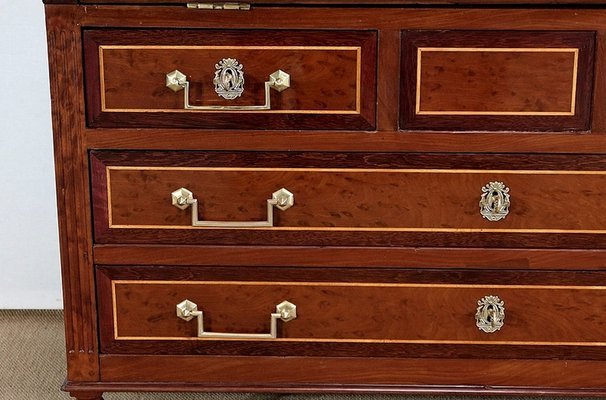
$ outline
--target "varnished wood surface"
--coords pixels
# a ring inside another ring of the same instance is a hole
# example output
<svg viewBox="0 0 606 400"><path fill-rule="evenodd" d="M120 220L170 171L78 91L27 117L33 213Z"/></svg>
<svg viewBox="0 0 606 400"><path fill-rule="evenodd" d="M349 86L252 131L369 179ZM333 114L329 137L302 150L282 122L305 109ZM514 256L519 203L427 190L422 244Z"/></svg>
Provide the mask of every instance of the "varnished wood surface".
<svg viewBox="0 0 606 400"><path fill-rule="evenodd" d="M372 341L314 340L308 341L301 339L294 343L286 341L206 341L192 340L193 336L171 341L159 340L152 337L126 340L114 340L114 317L111 297L113 279L139 282L143 280L161 282L171 279L181 283L208 281L274 282L279 281L311 283L310 287L319 288L338 281L357 291L356 285L367 283L403 284L456 285L464 284L482 287L528 284L530 290L546 286L558 286L567 291L567 285L591 291L591 287L605 282L603 274L582 272L575 273L563 272L498 271L486 269L482 271L465 271L426 269L422 270L406 268L373 270L318 267L304 269L290 267L286 264L278 268L258 268L235 266L188 267L166 266L155 267L105 266L98 267L98 290L100 298L100 328L103 352L110 353L188 354L258 355L292 355L349 357L358 354L369 354L376 357L420 357L439 358L448 357L475 358L527 358L530 353L533 359L603 359L606 355L606 347L588 343L560 343L556 346L545 343L511 343L504 345L495 337L486 337L484 345L481 340L462 343L443 341ZM353 307L346 315L324 320L329 327L358 317L367 307ZM310 315L298 305L304 316L318 319L349 303L344 296L332 308L325 302L322 313ZM383 313L371 316L355 330L359 334L382 318ZM142 326L147 326L153 321L163 325L159 307ZM431 329L450 331L456 326L446 327L436 319L431 322ZM401 320L414 311L407 309L398 314L390 324ZM244 309L240 309L231 314L223 310L219 315L228 321ZM145 308L149 302L162 301L154 291L153 299L138 302ZM324 296L334 296L339 290L339 286L323 291ZM441 304L427 318L450 308ZM174 303L165 317L170 320L174 315ZM266 312L261 312L259 323L267 323ZM289 327L285 322L279 330L281 337ZM128 312L127 320L142 318ZM559 312L567 313L569 309L556 307ZM561 328L568 321L555 323ZM273 288L262 296L271 296ZM256 300L252 297L247 303L255 304ZM516 324L516 329L524 329L524 325ZM526 310L523 315L530 315L534 311ZM180 293L178 286L172 296ZM473 310L469 316L473 324ZM205 293L204 289L192 295ZM410 326L419 327L416 322ZM212 322L206 321L208 325L213 326ZM471 304L476 307L476 299Z"/></svg>
<svg viewBox="0 0 606 400"><path fill-rule="evenodd" d="M177 390L181 392L239 392L262 393L272 392L277 393L305 393L312 394L320 392L331 394L349 393L354 394L399 394L476 395L480 393L486 395L532 395L534 389L514 387L490 387L467 385L375 385L371 387L366 385L316 385L312 384L298 385L279 385L275 384L262 386L254 385L235 385L231 386L190 383L185 386L172 383L153 382L145 383L111 382L88 383L66 382L63 386L64 390L80 391L84 390L125 391L148 392L152 391L163 392L173 392ZM603 397L604 390L585 388L579 389L574 389L543 387L534 387L535 393L538 389L542 395L567 396Z"/></svg>
<svg viewBox="0 0 606 400"><path fill-rule="evenodd" d="M510 156L470 157L448 158L448 169L431 169L431 165L440 165L444 160L439 156L410 155L408 160L396 155L384 154L374 157L340 154L276 154L242 153L96 153L93 169L94 208L98 243L119 243L130 230L128 243L173 243L171 236L192 236L187 243L208 243L209 238L234 237L232 232L219 229L191 229L191 210L179 210L168 200L171 192L182 187L192 190L198 201L199 219L214 221L263 221L267 216L266 200L282 186L295 194L295 206L285 211L274 210L275 227L255 229L261 234L281 237L281 244L296 244L288 239L303 236L295 243L319 244L307 239L309 233L332 235L335 244L357 244L337 235L363 232L367 234L457 234L462 245L469 245L467 235L475 233L490 234L562 234L601 235L605 224L600 218L601 188L606 176L600 169L585 171L566 170L566 164L557 165L558 171L549 170L548 164L565 158L517 157ZM512 200L509 216L500 222L488 222L480 215L478 206L483 186L492 181L502 181L509 187ZM409 161L412 166L423 159L425 168L400 169ZM243 229L239 237L243 242L256 235ZM590 158L578 164L568 158L569 165L592 165ZM456 160L465 165L479 167L458 170ZM495 170L483 171L483 162L488 162ZM322 162L325 167L310 169L314 162ZM156 239L151 239L148 233L157 230ZM259 170L239 166L256 165ZM507 166L507 170L498 170L498 165ZM310 168L297 168L303 164Z"/></svg>
<svg viewBox="0 0 606 400"><path fill-rule="evenodd" d="M439 6L457 4L463 5L467 4L484 5L512 5L535 4L550 4L554 5L577 4L604 4L603 0L568 0L564 1L544 0L420 0L345 0L299 0L286 2L283 0L252 0L248 2L252 4L258 3L280 5L290 5L295 6L303 4L330 5L340 6L357 5L377 6L386 5L414 6L419 4ZM73 4L77 3L88 4L122 4L126 5L139 4L155 5L156 4L169 4L174 3L181 5L181 0L140 0L136 1L126 0L42 0L48 4L60 3Z"/></svg>
<svg viewBox="0 0 606 400"><path fill-rule="evenodd" d="M335 10L323 8L300 9L278 8L281 16L279 21L268 21L262 8L254 8L249 12L238 13L222 12L207 13L178 7L130 7L120 10L120 19L114 17L117 6L86 6L86 13L82 13L83 24L94 27L109 24L140 28L151 27L265 28L312 29L379 29L379 35L390 40L380 40L377 89L379 103L377 132L372 134L352 131L337 132L333 131L308 132L285 131L267 132L264 125L253 131L230 130L208 131L194 135L190 130L175 130L87 129L87 144L94 148L121 148L254 149L339 150L362 151L409 151L550 152L573 153L584 152L603 153L605 146L606 113L599 107L593 107L591 118L591 133L572 134L563 132L556 134L540 134L540 141L535 133L495 133L477 132L471 133L397 132L399 101L393 98L399 96L399 87L394 86L394 81L400 82L399 65L400 42L396 37L401 30L518 30L529 31L544 30L567 31L573 30L598 31L598 39L604 30L600 9L528 9L502 8L486 10L476 9L443 9L437 8L389 9L389 13L378 13L378 9L350 8L338 8L338 18L331 17ZM598 56L595 65L595 86L600 88L605 59ZM591 104L602 104L605 100L603 90L596 90ZM597 55L602 51L603 43L599 39L596 44ZM219 22L214 18L223 15L227 16ZM524 130L522 126L516 126L515 131Z"/></svg>
<svg viewBox="0 0 606 400"><path fill-rule="evenodd" d="M235 269L258 266L282 266L286 265L300 267L356 267L360 268L407 267L419 268L423 271L430 269L446 269L455 268L475 270L489 269L494 270L595 270L600 271L606 269L606 252L602 250L516 249L484 248L434 248L378 247L373 248L355 247L234 246L193 246L181 245L173 246L151 245L96 245L94 249L94 260L95 264L116 265L211 265L233 266Z"/></svg>
<svg viewBox="0 0 606 400"><path fill-rule="evenodd" d="M81 127L84 106L81 100L83 96L83 88L73 83L82 80L81 38L79 29L71 22L76 10L72 8L58 8L46 6L49 64L51 76L51 95L54 138L55 165L63 289L63 304L65 312L67 367L68 380L77 381L96 381L99 377L97 328L92 261L92 233L87 175L88 163Z"/></svg>
<svg viewBox="0 0 606 400"><path fill-rule="evenodd" d="M492 32L482 31L403 31L402 36L402 70L401 129L482 130L543 130L548 131L589 130L593 78L594 32L504 31Z"/></svg>
<svg viewBox="0 0 606 400"><path fill-rule="evenodd" d="M131 337L126 340L115 340L113 310L111 296L111 282L115 280L163 282L170 277L178 282L241 281L245 283L263 281L267 282L286 281L292 283L313 283L308 287L323 291L323 296L334 296L346 286L358 291L360 284L428 284L436 287L461 284L475 285L484 288L510 282L535 288L540 292L540 286L556 286L577 285L579 289L592 291L591 287L605 282L603 274L578 272L573 274L558 272L499 271L489 270L472 272L449 270L379 269L373 270L328 268L321 266L303 269L284 266L277 268L246 268L246 274L241 268L231 267L139 267L98 267L98 280L100 300L102 349L108 353L263 355L349 356L369 354L376 357L389 357L397 354L402 357L520 358L549 359L555 358L576 359L603 359L606 355L606 348L595 343L560 343L555 346L541 340L535 343L504 343L495 336L488 335L482 340L468 342L420 340L397 341L349 339L315 340L298 339L270 341L199 341L194 339L195 326L191 336L178 340L167 340ZM328 315L350 304L347 296L340 296L338 303L329 308L327 301L321 302L323 312L311 315L298 303L298 310L302 318L322 319L321 330L358 318L368 307L349 307L345 315L324 319ZM445 326L438 318L427 325L412 323L408 329L430 330L435 333L442 330L451 332L456 327L466 330L459 324ZM399 306L384 312L370 316L355 329L356 334L361 334ZM142 322L140 327L149 326L152 320L163 325L158 306L148 314L136 316L129 312L127 319L149 318L149 322ZM407 301L405 308L388 324L397 324L413 311L413 301ZM432 309L426 318L448 311L451 307L443 304ZM245 310L241 308L231 314L224 310L219 313L220 317L231 320ZM422 297L446 299L429 288ZM287 336L288 326L294 320L280 325L279 336ZM577 325L569 319L555 324L557 330L565 324ZM205 315L206 326L217 326L207 319L209 315L198 302ZM174 304L167 307L172 311L166 314L168 321L174 317ZM267 323L266 312L256 310L263 315L257 323ZM523 315L532 315L536 307L531 306ZM273 289L264 292L263 297L278 293ZM557 313L567 313L570 309L557 307ZM514 324L514 329L525 329L525 324ZM340 287L333 285L335 281L348 283ZM163 301L155 292L153 302ZM546 332L554 332L550 326L541 328ZM184 289L175 286L174 296ZM468 316L472 325L474 319L472 310ZM248 299L247 303L256 304L256 299ZM138 301L145 307L149 300ZM204 294L205 289L191 295ZM477 307L474 299L470 307ZM238 324L237 317L231 324ZM320 289L328 285L327 291ZM383 310L379 304L376 310Z"/></svg>
<svg viewBox="0 0 606 400"><path fill-rule="evenodd" d="M260 391L266 388L298 389L303 390L307 387L338 390L349 391L373 391L373 387L391 387L388 391L398 392L398 388L417 385L440 386L443 392L448 392L448 388L453 386L462 387L477 394L485 390L506 391L509 387L513 392L531 386L552 391L557 391L582 393L584 389L592 387L599 393L604 393L600 362L588 361L544 360L479 360L346 357L342 358L310 357L258 357L253 364L248 357L148 356L102 356L101 365L105 373L102 381L114 383L127 382L134 384L141 382L156 382L155 377L163 381L201 383L207 386L221 387L234 376L239 376L240 383L229 385L232 391L239 386ZM183 371L196 371L196 374L183 374ZM423 391L423 387L418 387L417 391ZM463 378L460 371L465 371Z"/></svg>
<svg viewBox="0 0 606 400"><path fill-rule="evenodd" d="M604 348L592 346L510 346L494 353L494 345L438 345L396 344L322 346L316 343L301 349L308 357L283 357L292 347L219 346L211 350L199 346L146 341L107 345L105 351L173 353L180 356L98 356L95 290L106 293L108 279L100 279L94 288L93 277L87 151L91 149L182 150L235 150L288 152L289 162L302 166L359 165L353 152L377 168L385 168L382 152L393 152L386 165L416 165L420 168L461 166L523 169L532 164L538 169L593 170L603 168L606 124L604 81L604 41L606 8L591 0L578 7L516 7L509 0L506 7L358 7L325 7L255 7L249 12L191 10L172 1L110 4L102 0L77 7L77 1L47 0L48 17L57 158L68 351L68 382L64 388L85 399L97 399L104 390L136 390L326 392L334 391L521 394L536 393L606 395L603 373ZM378 36L376 82L376 131L330 130L330 119L313 121L317 130L302 131L301 121L290 121L288 126L256 124L244 131L238 126L220 129L112 128L86 128L80 32L101 28L139 31L150 29L372 31ZM243 279L280 277L318 280L409 282L498 284L503 275L509 283L595 285L602 279L581 270L604 270L602 250L606 243L595 235L509 234L476 233L462 238L455 234L378 234L311 235L230 233L218 235L174 234L159 237L171 247L149 245L159 239L158 230L142 230L133 242L130 229L115 231L112 244L95 248L96 262L117 265L98 269L131 279ZM508 132L472 131L397 131L400 114L400 32L414 30L558 31L567 36L571 31L596 32L593 91L589 129L583 132L530 132L520 124ZM234 158L228 153L228 160L246 167L262 162L263 158ZM488 154L466 158L452 153L521 153L513 158ZM339 242L378 248L322 248L309 245L333 246ZM328 156L301 157L291 150L329 152ZM426 158L401 152L442 152L444 155ZM109 317L103 308L99 331L107 333ZM528 157L528 153L564 153L568 156L538 155ZM203 353L232 354L226 357L205 357ZM277 167L285 161L281 156L272 161ZM340 357L321 357L324 351ZM185 376L184 369L197 372ZM333 155L351 152L342 158ZM97 232L96 240L106 240ZM467 246L456 249L441 246ZM540 270L536 275L526 269Z"/></svg>
<svg viewBox="0 0 606 400"><path fill-rule="evenodd" d="M157 129L132 130L124 129L85 129L86 139L89 147L96 149L113 149L117 147L124 149L181 150L238 150L279 151L286 148L297 151L340 151L389 152L393 151L410 152L433 152L526 153L530 152L575 154L579 153L604 154L606 147L606 131L595 131L591 133L571 132L554 135L525 132L499 132L449 133L412 131L366 132L362 133L353 131L342 132L326 131L291 132L287 131L273 132L255 130L251 131L219 130L193 135L190 130L177 129L169 131Z"/></svg>
<svg viewBox="0 0 606 400"><path fill-rule="evenodd" d="M509 231L522 230L553 230L557 233L580 230L584 233L606 233L606 214L602 219L601 206L606 195L601 188L606 186L606 173L588 175L556 173L542 175L532 172L518 174L502 171L479 173L462 172L458 173L443 172L389 171L371 172L355 170L304 170L290 171L286 168L264 171L253 171L236 169L223 171L201 170L134 169L109 169L110 192L109 205L111 216L110 228L186 229L191 226L191 210L179 210L166 200L171 192L182 187L189 189L198 200L199 219L211 221L264 221L267 217L267 201L276 190L285 188L295 194L295 206L285 211L274 210L275 229L288 228L305 231L324 230L346 230L361 231L371 229L380 231L433 229L437 231L465 233L468 229ZM488 221L480 215L478 205L484 185L494 181L504 182L509 187L512 200L509 216L498 222Z"/></svg>
<svg viewBox="0 0 606 400"><path fill-rule="evenodd" d="M75 398L77 400L103 400L102 396L102 392L89 391L73 390L75 391L70 391L70 396Z"/></svg>
<svg viewBox="0 0 606 400"><path fill-rule="evenodd" d="M196 337L196 324L175 319L175 306L186 298L194 302L204 314L205 330L212 332L251 333L269 332L269 315L281 301L287 300L297 305L298 318L280 325L279 342L335 342L358 343L362 352L365 343L457 344L534 345L606 345L605 322L600 316L606 309L603 299L606 286L579 286L515 285L467 284L462 280L455 284L432 283L412 283L401 275L396 279L374 281L372 273L366 275L367 282L348 281L307 282L297 277L296 270L275 271L277 276L264 280L224 280L219 281L175 280L169 270L164 270L162 280L116 279L111 281L111 292L100 292L100 299L103 309L112 308L115 322L113 336L117 341L132 340L188 340ZM475 325L476 302L488 294L499 296L506 304L506 325L498 332L491 334L482 333ZM512 275L500 273L502 282L513 282ZM308 276L318 276L318 270L307 270ZM594 274L595 285L605 277ZM212 340L199 346L213 347ZM254 276L257 271L249 270L249 276ZM330 273L324 270L322 280ZM268 343L267 339L251 341ZM578 319L583 324L571 323Z"/></svg>
<svg viewBox="0 0 606 400"><path fill-rule="evenodd" d="M376 96L376 34L372 32L342 31L338 33L322 31L262 30L231 31L227 30L117 30L90 30L85 33L85 60L89 125L96 127L174 127L236 129L266 127L270 129L374 129ZM206 112L184 109L183 91L176 93L165 87L165 75L176 69L186 74L190 83L190 104L197 106L241 106L265 104L264 83L274 71L282 70L291 75L291 86L282 92L271 90L271 110L254 112ZM224 58L237 59L243 66L245 91L238 99L226 100L218 97L214 90L215 65Z"/></svg>

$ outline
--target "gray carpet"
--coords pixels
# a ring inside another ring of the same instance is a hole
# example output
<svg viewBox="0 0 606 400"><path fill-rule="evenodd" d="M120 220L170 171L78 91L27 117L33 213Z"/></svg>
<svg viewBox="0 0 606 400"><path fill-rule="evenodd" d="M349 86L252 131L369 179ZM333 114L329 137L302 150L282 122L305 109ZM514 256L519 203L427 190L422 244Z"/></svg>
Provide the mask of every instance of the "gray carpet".
<svg viewBox="0 0 606 400"><path fill-rule="evenodd" d="M60 387L65 377L65 367L63 321L63 313L58 311L20 310L0 310L0 400L70 400L69 395L60 391ZM446 397L358 395L329 395L233 394L151 393L108 393L104 395L104 400L313 400L433 400L462 400L467 399L482 400L482 397ZM489 397L490 400L504 399L499 397ZM508 400L522 399L511 396Z"/></svg>

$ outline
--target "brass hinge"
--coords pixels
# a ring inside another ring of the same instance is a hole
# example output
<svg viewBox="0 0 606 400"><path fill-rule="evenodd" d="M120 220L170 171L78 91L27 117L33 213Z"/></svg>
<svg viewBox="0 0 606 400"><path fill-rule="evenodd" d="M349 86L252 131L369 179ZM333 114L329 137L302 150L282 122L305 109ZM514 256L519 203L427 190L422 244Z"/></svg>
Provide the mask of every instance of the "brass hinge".
<svg viewBox="0 0 606 400"><path fill-rule="evenodd" d="M216 3L187 3L187 8L197 9L214 10L239 10L246 11L251 9L250 3L226 2L218 2Z"/></svg>

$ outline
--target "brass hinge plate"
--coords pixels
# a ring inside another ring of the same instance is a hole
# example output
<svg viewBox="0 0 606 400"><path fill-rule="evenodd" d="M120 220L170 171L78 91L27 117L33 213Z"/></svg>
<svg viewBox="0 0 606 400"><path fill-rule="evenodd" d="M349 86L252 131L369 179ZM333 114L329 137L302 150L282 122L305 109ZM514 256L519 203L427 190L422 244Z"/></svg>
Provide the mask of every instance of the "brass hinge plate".
<svg viewBox="0 0 606 400"><path fill-rule="evenodd" d="M216 3L187 3L187 8L197 9L212 10L237 10L246 11L251 9L250 3L226 2L218 2Z"/></svg>

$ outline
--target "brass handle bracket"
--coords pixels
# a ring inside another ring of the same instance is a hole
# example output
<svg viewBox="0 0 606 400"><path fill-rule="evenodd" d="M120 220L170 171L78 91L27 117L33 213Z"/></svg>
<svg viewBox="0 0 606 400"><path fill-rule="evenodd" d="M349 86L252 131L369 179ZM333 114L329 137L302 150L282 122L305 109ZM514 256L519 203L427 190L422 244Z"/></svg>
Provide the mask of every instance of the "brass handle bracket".
<svg viewBox="0 0 606 400"><path fill-rule="evenodd" d="M197 318L198 328L197 337L213 338L236 339L277 339L277 321L280 320L286 322L293 320L297 317L296 305L287 301L282 302L276 306L276 312L270 314L270 333L237 333L215 332L209 332L204 330L204 320L203 311L199 310L197 304L187 299L176 305L176 313L178 318L187 321Z"/></svg>
<svg viewBox="0 0 606 400"><path fill-rule="evenodd" d="M184 109L188 110L211 111L248 111L271 110L271 89L281 92L290 87L290 75L282 70L278 70L269 75L268 80L264 83L265 99L264 104L258 105L245 105L225 106L221 105L201 106L192 105L189 101L190 95L190 84L185 74L178 70L174 70L166 75L166 87L176 92L184 91ZM213 81L216 93L220 96L228 100L232 100L240 96L244 90L244 79L243 66L236 59L228 58L220 60L216 65L215 77Z"/></svg>
<svg viewBox="0 0 606 400"><path fill-rule="evenodd" d="M172 205L182 210L184 210L191 206L192 210L192 226L197 227L235 228L273 227L274 223L273 208L275 207L282 211L289 209L294 205L294 194L284 188L282 188L273 193L271 198L267 200L267 218L263 221L218 221L200 220L198 213L198 200L194 197L192 192L185 188L181 188L171 193Z"/></svg>

